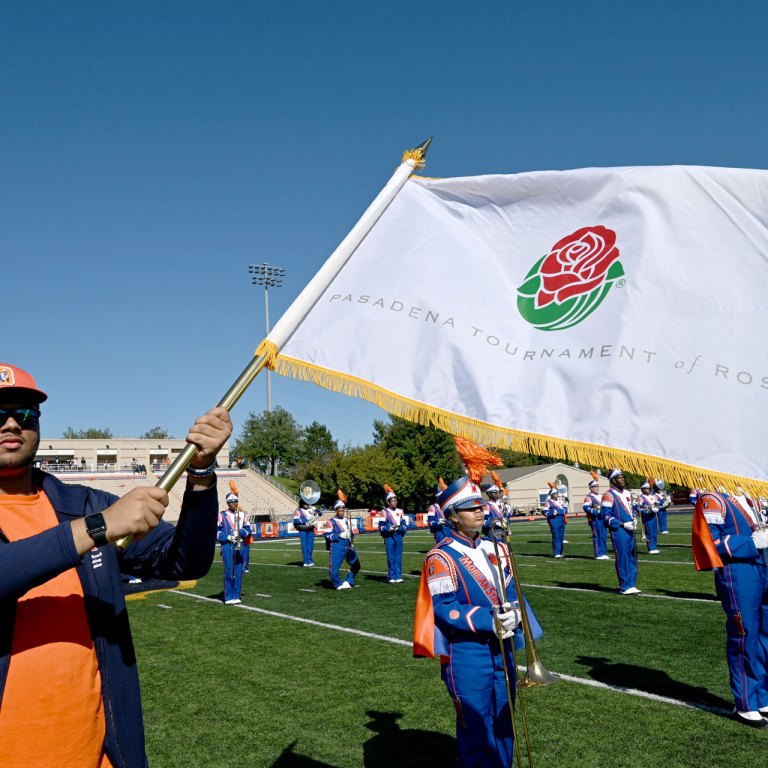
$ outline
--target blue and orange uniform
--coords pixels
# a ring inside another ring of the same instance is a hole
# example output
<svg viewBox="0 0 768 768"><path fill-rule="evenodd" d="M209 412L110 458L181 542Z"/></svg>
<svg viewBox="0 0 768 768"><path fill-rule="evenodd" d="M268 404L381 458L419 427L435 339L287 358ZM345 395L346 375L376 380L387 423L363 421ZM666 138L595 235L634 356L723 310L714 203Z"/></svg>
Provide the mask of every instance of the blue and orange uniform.
<svg viewBox="0 0 768 768"><path fill-rule="evenodd" d="M601 507L601 495L596 492L590 492L584 499L583 508L588 523L591 528L594 554L596 559L609 559L607 553L607 535L606 528L602 520Z"/></svg>
<svg viewBox="0 0 768 768"><path fill-rule="evenodd" d="M224 565L224 603L229 604L235 604L240 602L242 587L242 581L244 565L242 540L253 533L244 512L228 510L220 511L219 516L217 538L221 545L221 554Z"/></svg>
<svg viewBox="0 0 768 768"><path fill-rule="evenodd" d="M334 589L344 589L354 586L355 576L360 571L360 563L356 551L352 545L351 537L350 522L347 518L335 516L331 519L331 529L325 536L330 548L329 569L329 576ZM341 565L346 560L349 566L349 570L346 579L342 581L339 573Z"/></svg>
<svg viewBox="0 0 768 768"><path fill-rule="evenodd" d="M386 550L388 574L389 583L399 583L403 582L402 573L402 563L404 539L407 530L404 520L404 513L402 509L387 507L384 511L385 517L379 524L379 529L384 541Z"/></svg>
<svg viewBox="0 0 768 768"><path fill-rule="evenodd" d="M300 506L294 511L293 524L299 533L304 568L305 567L314 567L313 555L315 536L315 524L317 519L322 513L309 506Z"/></svg>
<svg viewBox="0 0 768 768"><path fill-rule="evenodd" d="M753 713L755 720L745 724L768 728L759 716L768 717L768 560L765 547L768 537L757 514L744 496L732 497L722 493L699 492L695 511L692 540L694 559L698 570L713 569L717 594L726 616L726 655L735 707L739 713Z"/></svg>
<svg viewBox="0 0 768 768"><path fill-rule="evenodd" d="M433 535L436 543L438 543L447 536L450 535L451 530L450 525L444 516L438 503L434 503L429 507L427 520L430 531Z"/></svg>
<svg viewBox="0 0 768 768"><path fill-rule="evenodd" d="M637 550L634 530L636 523L632 511L632 499L629 491L611 487L603 496L601 502L601 513L604 524L610 534L616 557L615 565L618 578L620 591L625 594L633 594L639 591L636 586L638 571Z"/></svg>
<svg viewBox="0 0 768 768"><path fill-rule="evenodd" d="M636 506L636 511L640 514L646 538L646 543L649 554L660 554L657 546L659 527L659 522L658 517L659 509L658 499L656 494L651 494L649 486L642 486L641 489L643 491L637 499Z"/></svg>
<svg viewBox="0 0 768 768"><path fill-rule="evenodd" d="M667 493L662 493L658 489L654 494L658 505L657 514L659 533L664 534L668 534L667 508L671 505L671 499Z"/></svg>
<svg viewBox="0 0 768 768"><path fill-rule="evenodd" d="M502 644L511 681L510 689L514 698L516 677L513 651L509 640L499 641L494 630L494 613L503 600L500 595L498 570L492 543L483 537L473 540L455 531L427 555L422 578L431 598L434 625L442 637L441 660L441 677L454 703L456 714L456 733L459 763L462 768L508 768L512 763L514 745L510 714L510 706L502 658ZM505 568L506 589L514 590L509 574Z"/></svg>
<svg viewBox="0 0 768 768"><path fill-rule="evenodd" d="M556 493L551 493L545 504L544 511L546 517L551 531L553 554L555 558L562 558L565 533L567 506L557 499Z"/></svg>

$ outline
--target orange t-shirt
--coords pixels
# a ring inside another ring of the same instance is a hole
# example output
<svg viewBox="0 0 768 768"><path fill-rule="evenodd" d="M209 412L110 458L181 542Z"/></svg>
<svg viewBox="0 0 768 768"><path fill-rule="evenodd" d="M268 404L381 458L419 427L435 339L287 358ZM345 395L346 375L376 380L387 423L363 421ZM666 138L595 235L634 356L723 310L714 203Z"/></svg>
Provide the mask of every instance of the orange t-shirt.
<svg viewBox="0 0 768 768"><path fill-rule="evenodd" d="M112 768L103 751L105 720L99 668L86 614L82 587L75 568L71 568L37 587L31 589L18 600L9 669L0 709L0 750L3 768ZM0 528L11 542L27 538L59 524L52 506L43 492L32 495L0 495Z"/></svg>

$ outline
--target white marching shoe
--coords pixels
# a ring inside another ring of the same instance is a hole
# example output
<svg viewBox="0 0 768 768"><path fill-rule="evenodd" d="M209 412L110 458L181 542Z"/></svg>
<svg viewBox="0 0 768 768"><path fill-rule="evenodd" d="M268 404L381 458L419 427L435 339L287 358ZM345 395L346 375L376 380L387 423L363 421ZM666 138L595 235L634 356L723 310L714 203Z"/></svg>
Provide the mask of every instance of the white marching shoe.
<svg viewBox="0 0 768 768"><path fill-rule="evenodd" d="M345 581L339 586L335 589L340 590L351 589L351 585L349 582Z"/></svg>
<svg viewBox="0 0 768 768"><path fill-rule="evenodd" d="M625 590L622 590L619 592L623 595L629 595L640 594L641 592L642 591L635 587L630 587Z"/></svg>

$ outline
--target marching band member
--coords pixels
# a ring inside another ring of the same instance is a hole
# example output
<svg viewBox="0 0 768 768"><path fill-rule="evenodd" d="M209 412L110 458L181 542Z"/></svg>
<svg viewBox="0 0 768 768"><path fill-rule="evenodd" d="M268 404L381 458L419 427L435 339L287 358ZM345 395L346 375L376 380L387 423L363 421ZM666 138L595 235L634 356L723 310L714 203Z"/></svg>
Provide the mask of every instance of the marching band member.
<svg viewBox="0 0 768 768"><path fill-rule="evenodd" d="M612 559L607 554L607 535L605 526L602 520L601 511L601 496L599 490L599 482L598 475L592 471L592 479L588 484L589 492L584 500L583 509L586 514L588 523L592 531L593 547L596 560L608 560Z"/></svg>
<svg viewBox="0 0 768 768"><path fill-rule="evenodd" d="M694 513L692 544L696 570L714 570L716 590L726 616L726 654L730 677L730 684L735 703L733 717L739 722L755 728L768 728L768 607L768 559L765 552L768 547L768 531L743 496L731 497L724 493L711 493L702 491L699 495Z"/></svg>
<svg viewBox="0 0 768 768"><path fill-rule="evenodd" d="M393 584L403 582L402 569L403 544L407 529L404 520L404 511L398 507L398 499L392 488L384 484L385 496L385 519L379 523L380 533L384 540L386 550L388 574L388 583Z"/></svg>
<svg viewBox="0 0 768 768"><path fill-rule="evenodd" d="M566 508L558 497L559 493L557 486L551 482L548 483L550 487L549 496L545 504L544 512L551 529L553 554L555 558L562 558L565 529L565 516Z"/></svg>
<svg viewBox="0 0 768 768"><path fill-rule="evenodd" d="M659 528L658 512L660 508L657 494L651 493L651 480L645 480L640 487L641 493L637 500L636 509L640 514L645 533L647 546L649 554L659 554L657 543Z"/></svg>
<svg viewBox="0 0 768 768"><path fill-rule="evenodd" d="M329 574L332 585L337 590L349 589L354 586L355 576L360 570L360 562L352 542L353 533L350 519L346 517L346 497L340 489L337 493L339 498L334 505L335 516L331 520L331 530L326 536L326 541L330 550L329 567ZM348 564L349 569L346 579L342 581L339 574L340 567L345 560Z"/></svg>
<svg viewBox="0 0 768 768"><path fill-rule="evenodd" d="M224 565L224 602L228 605L241 603L243 567L243 557L242 540L251 534L252 530L247 520L245 513L238 510L239 499L233 492L226 495L227 508L219 513L218 530L217 538L221 545L221 554Z"/></svg>
<svg viewBox="0 0 768 768"><path fill-rule="evenodd" d="M485 462L496 458L468 441L455 438L468 473L441 492L439 502L453 529L450 535L429 552L423 567L417 604L414 638L414 656L440 657L442 678L455 705L458 760L459 768L509 768L513 761L514 744L508 688L515 695L516 676L512 642L519 647L522 634L518 628L521 620L519 608L502 598L506 590L515 590L507 568L503 570L506 584L502 586L493 544L479 534L483 524L483 499L478 483L485 473ZM508 560L506 547L499 545L502 561ZM502 652L510 680L505 679Z"/></svg>
<svg viewBox="0 0 768 768"><path fill-rule="evenodd" d="M626 482L623 474L618 468L613 468L608 475L610 486L609 490L603 495L601 503L601 513L604 524L610 533L616 556L616 570L619 582L620 593L624 595L633 595L641 592L636 586L638 567L635 534L637 524L632 512L632 500L630 492L626 488Z"/></svg>
<svg viewBox="0 0 768 768"><path fill-rule="evenodd" d="M450 534L450 524L444 516L439 504L437 502L437 498L442 490L446 487L445 482L440 477L438 487L434 494L435 502L429 507L427 520L429 528L433 535L436 544Z"/></svg>
<svg viewBox="0 0 768 768"><path fill-rule="evenodd" d="M497 526L505 526L507 522L503 505L500 500L502 495L503 483L496 473L491 473L493 484L486 489L486 494L488 498L486 502L487 508L487 516L482 531L484 535L488 535Z"/></svg>
<svg viewBox="0 0 768 768"><path fill-rule="evenodd" d="M562 487L558 487L558 498L563 508L564 529L563 532L563 544L570 543L565 537L565 534L567 530L569 507L569 500L565 493L567 489L561 486Z"/></svg>
<svg viewBox="0 0 768 768"><path fill-rule="evenodd" d="M314 567L313 554L315 535L315 531L318 519L323 513L317 510L302 499L299 500L299 506L296 510L293 517L293 525L299 532L300 541L303 561L303 567Z"/></svg>
<svg viewBox="0 0 768 768"><path fill-rule="evenodd" d="M671 504L671 497L664 491L665 485L664 481L659 479L655 481L653 491L656 498L658 507L657 514L659 534L668 534L667 519L667 509Z"/></svg>
<svg viewBox="0 0 768 768"><path fill-rule="evenodd" d="M253 541L253 537L252 526L251 529L251 533L241 539L241 548L243 560L243 573L245 574L249 573L250 548ZM238 502L237 509L239 512L242 508L239 504L239 490L234 480L230 480L229 485L232 493L238 497ZM247 516L245 518L247 521Z"/></svg>

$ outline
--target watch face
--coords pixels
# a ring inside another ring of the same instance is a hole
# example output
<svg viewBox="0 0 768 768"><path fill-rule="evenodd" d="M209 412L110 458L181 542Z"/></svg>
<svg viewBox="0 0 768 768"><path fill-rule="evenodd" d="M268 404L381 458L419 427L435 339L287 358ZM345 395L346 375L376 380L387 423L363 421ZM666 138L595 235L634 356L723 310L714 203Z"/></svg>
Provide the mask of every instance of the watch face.
<svg viewBox="0 0 768 768"><path fill-rule="evenodd" d="M106 525L102 513L94 513L85 517L86 528L89 535L97 546L105 546L108 542L106 535Z"/></svg>

